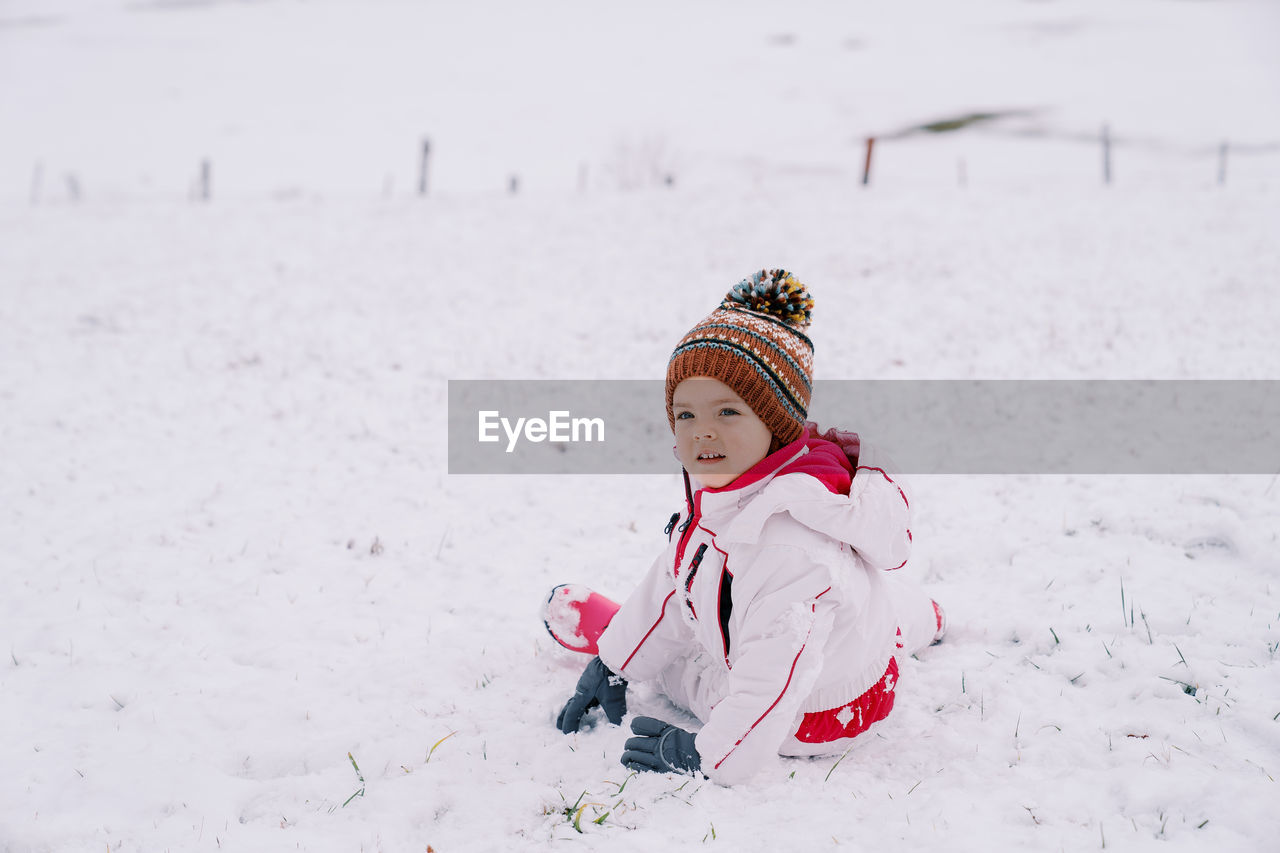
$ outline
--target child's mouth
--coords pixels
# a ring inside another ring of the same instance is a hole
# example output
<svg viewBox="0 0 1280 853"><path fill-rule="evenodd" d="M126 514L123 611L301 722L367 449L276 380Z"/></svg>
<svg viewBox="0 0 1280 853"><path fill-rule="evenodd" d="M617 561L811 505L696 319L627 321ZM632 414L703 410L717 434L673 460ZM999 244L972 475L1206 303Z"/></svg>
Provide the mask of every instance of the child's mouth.
<svg viewBox="0 0 1280 853"><path fill-rule="evenodd" d="M710 451L705 451L697 456L697 462L705 464L714 463L727 458L722 454Z"/></svg>

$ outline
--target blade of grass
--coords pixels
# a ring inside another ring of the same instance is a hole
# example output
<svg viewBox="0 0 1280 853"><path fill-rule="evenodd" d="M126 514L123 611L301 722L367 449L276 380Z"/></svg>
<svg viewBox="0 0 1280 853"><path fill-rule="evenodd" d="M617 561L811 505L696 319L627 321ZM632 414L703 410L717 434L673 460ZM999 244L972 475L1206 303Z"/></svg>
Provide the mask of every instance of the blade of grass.
<svg viewBox="0 0 1280 853"><path fill-rule="evenodd" d="M364 778L352 753L348 751L348 758L354 769L358 779L361 784L360 788L344 801L342 807L344 808L353 800L358 796L362 798L365 794L366 784Z"/></svg>
<svg viewBox="0 0 1280 853"><path fill-rule="evenodd" d="M830 776L838 766L850 752L852 748L850 745L832 766L824 778L824 783L829 780Z"/></svg>
<svg viewBox="0 0 1280 853"><path fill-rule="evenodd" d="M456 734L456 731L452 731L446 735L432 745L429 750L424 761L424 764L429 762L435 750L444 742Z"/></svg>
<svg viewBox="0 0 1280 853"><path fill-rule="evenodd" d="M588 802L581 805L574 814L572 821L572 825L579 833L583 832L580 825L581 816L588 806L594 806L605 807L603 803ZM595 821L597 824L601 821Z"/></svg>

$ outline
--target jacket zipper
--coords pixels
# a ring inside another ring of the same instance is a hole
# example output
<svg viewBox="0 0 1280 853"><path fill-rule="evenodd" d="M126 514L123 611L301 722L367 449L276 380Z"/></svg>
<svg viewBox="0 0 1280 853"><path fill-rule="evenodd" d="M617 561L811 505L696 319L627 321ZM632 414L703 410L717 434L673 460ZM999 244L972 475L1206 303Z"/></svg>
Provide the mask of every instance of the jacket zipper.
<svg viewBox="0 0 1280 853"><path fill-rule="evenodd" d="M694 618L697 618L696 608L694 607L692 599L692 586L699 566L708 547L707 543L701 543L697 549L692 559L684 582L685 593L684 600Z"/></svg>
<svg viewBox="0 0 1280 853"><path fill-rule="evenodd" d="M700 516L700 492L697 496L692 492L689 476L685 470L684 477L689 514L688 518L678 528L681 534L673 567L673 576L678 577L685 549Z"/></svg>

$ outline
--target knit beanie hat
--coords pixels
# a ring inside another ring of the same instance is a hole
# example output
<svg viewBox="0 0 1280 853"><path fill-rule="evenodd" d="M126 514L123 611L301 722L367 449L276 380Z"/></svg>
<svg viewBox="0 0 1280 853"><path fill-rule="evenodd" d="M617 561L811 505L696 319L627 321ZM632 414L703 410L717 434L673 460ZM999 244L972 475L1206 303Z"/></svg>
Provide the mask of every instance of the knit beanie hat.
<svg viewBox="0 0 1280 853"><path fill-rule="evenodd" d="M718 379L740 396L783 445L802 436L811 394L813 343L801 330L809 326L814 302L805 288L788 270L761 270L733 287L716 310L685 334L671 356L666 377L666 404L669 422L674 432L673 394L676 388L685 378L700 376Z"/></svg>

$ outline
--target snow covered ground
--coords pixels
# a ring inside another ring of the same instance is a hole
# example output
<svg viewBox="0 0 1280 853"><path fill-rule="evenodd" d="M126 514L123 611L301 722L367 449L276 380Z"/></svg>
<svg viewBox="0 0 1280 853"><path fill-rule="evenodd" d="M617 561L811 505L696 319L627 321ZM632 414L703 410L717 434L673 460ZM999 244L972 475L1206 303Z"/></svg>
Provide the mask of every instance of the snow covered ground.
<svg viewBox="0 0 1280 853"><path fill-rule="evenodd" d="M915 573L949 609L949 639L905 666L896 712L845 757L783 761L746 788L627 773L616 763L625 731L604 725L566 739L551 726L583 663L549 642L536 615L550 585L576 580L622 596L662 544L661 526L682 498L676 477L450 477L446 470L446 380L466 378L658 378L677 337L748 271L783 264L813 288L819 378L1279 378L1280 171L1274 3L977 3L963 13L944 3L674 6L375 3L89 3L0 1L0 344L0 762L0 851L401 850L780 848L922 849L1269 849L1280 830L1280 485L1275 471L1249 476L916 477ZM1003 108L1036 111L983 129L882 141L871 188L860 187L861 138L952 115ZM436 146L431 198L413 198L414 155L423 134ZM1116 136L1113 185L1102 186L1096 133L1106 121ZM214 161L214 202L185 200L201 157ZM631 710L671 715L661 698L638 688ZM1216 184L1217 144L1232 140L1227 185ZM647 186L652 164L675 186Z"/></svg>

